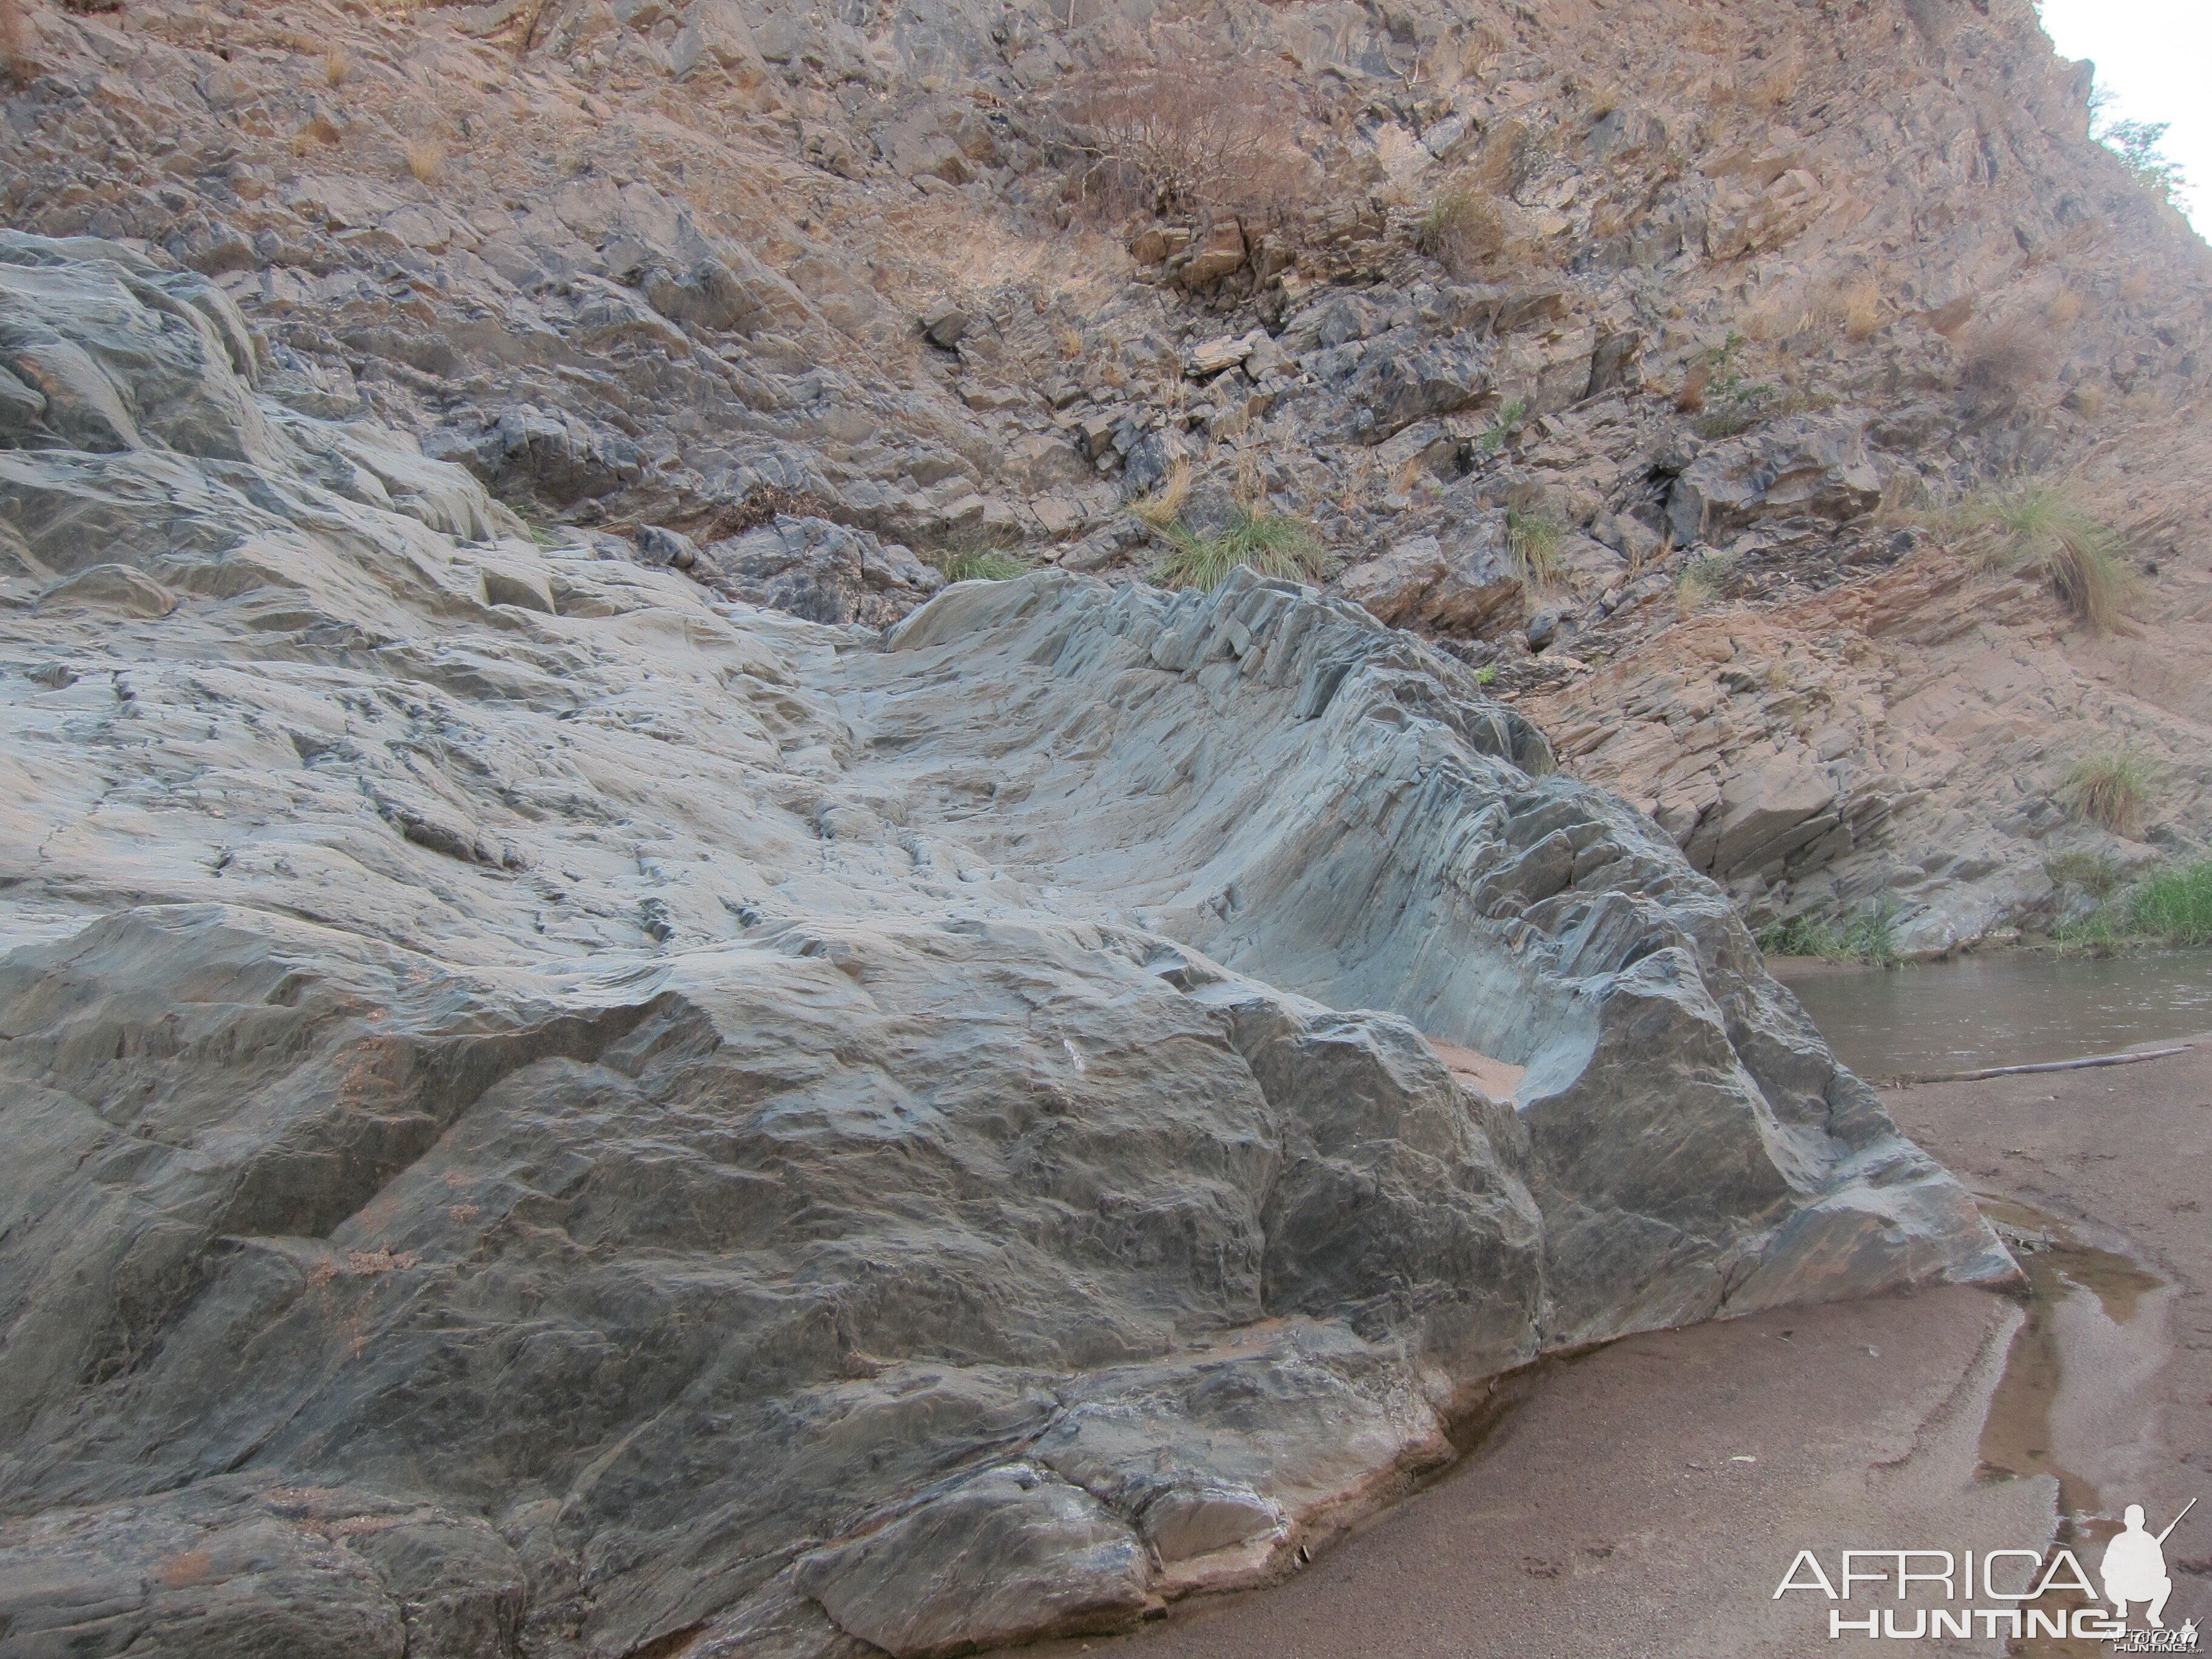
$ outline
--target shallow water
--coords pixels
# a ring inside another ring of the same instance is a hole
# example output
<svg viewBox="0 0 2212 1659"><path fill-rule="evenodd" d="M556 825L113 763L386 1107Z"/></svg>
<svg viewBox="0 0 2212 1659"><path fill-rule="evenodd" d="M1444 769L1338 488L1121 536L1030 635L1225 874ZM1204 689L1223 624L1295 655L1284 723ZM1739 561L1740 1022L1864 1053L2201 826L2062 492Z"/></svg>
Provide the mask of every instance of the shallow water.
<svg viewBox="0 0 2212 1659"><path fill-rule="evenodd" d="M2212 951L2176 950L2101 959L2013 957L1967 957L1885 970L1778 964L1840 1060L1870 1079L2067 1059L2212 1030Z"/></svg>

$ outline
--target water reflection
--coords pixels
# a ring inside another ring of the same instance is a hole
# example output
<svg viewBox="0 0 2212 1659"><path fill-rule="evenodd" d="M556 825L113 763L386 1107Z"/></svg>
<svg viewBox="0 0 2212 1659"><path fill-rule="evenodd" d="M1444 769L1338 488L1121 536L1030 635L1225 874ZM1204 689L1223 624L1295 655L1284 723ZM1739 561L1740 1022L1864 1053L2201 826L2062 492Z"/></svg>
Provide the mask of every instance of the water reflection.
<svg viewBox="0 0 2212 1659"><path fill-rule="evenodd" d="M1869 1079L2064 1059L2118 1049L2154 1040L2212 1031L2212 951L2159 951L2106 959L1974 957L1892 969L1837 969L1820 965L1777 963L1841 1060Z"/></svg>

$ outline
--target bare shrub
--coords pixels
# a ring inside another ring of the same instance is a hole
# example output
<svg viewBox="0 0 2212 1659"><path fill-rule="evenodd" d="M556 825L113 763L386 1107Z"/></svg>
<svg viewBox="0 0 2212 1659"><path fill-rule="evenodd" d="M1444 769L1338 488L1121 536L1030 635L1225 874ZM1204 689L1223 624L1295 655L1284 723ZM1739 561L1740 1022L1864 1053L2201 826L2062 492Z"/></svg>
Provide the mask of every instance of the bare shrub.
<svg viewBox="0 0 2212 1659"><path fill-rule="evenodd" d="M1117 59L1072 82L1058 109L1066 137L1081 159L1080 194L1109 209L1136 204L1163 216L1222 211L1279 218L1304 198L1312 164L1304 152L1285 140L1281 112L1289 92L1280 80L1237 59L1194 58L1163 48L1158 64Z"/></svg>
<svg viewBox="0 0 2212 1659"><path fill-rule="evenodd" d="M2052 373L2052 349L2047 331L2027 319L2016 319L1984 327L1966 337L1960 347L1960 384L1970 392L2015 398Z"/></svg>

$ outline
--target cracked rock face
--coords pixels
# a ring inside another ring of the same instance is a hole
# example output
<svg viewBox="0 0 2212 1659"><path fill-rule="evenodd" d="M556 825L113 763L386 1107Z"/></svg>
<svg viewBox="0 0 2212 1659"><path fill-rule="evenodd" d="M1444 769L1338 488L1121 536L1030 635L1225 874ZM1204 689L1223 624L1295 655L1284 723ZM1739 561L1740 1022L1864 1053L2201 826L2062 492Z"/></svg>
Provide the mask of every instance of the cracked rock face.
<svg viewBox="0 0 2212 1659"><path fill-rule="evenodd" d="M1179 1594L1266 1582L1449 1453L1446 1424L1498 1371L1564 1346L1773 1304L2010 1271L1966 1197L1833 1060L1721 896L1647 817L1551 772L1547 746L1454 662L1347 604L1241 574L1210 596L1108 586L1064 573L952 586L886 633L754 611L674 574L532 544L467 476L374 428L328 425L256 398L252 343L221 296L104 244L0 243L16 380L43 394L0 460L0 1654L617 1656L679 1635L700 1655L922 1656L1127 1623ZM1508 1100L1446 1060L1471 1048L1520 1077Z"/></svg>

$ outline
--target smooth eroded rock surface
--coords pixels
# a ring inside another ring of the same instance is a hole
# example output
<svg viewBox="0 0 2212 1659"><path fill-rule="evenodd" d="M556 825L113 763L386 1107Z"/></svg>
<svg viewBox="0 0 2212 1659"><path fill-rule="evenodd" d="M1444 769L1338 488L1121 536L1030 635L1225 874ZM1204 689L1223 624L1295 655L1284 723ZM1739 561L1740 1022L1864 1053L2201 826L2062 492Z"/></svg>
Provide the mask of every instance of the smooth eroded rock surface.
<svg viewBox="0 0 2212 1659"><path fill-rule="evenodd" d="M463 473L371 427L328 424L256 398L251 343L224 300L118 247L8 239L0 262L55 388L0 469L0 1654L621 1656L665 1640L705 1655L920 1655L1137 1619L1165 1595L1269 1577L1449 1453L1445 1422L1492 1374L1551 1349L1750 1308L2010 1269L1965 1194L1833 1060L1723 897L1647 817L1551 770L1548 747L1455 662L1347 603L1240 574L1209 597L1050 574L953 586L890 630L809 623L716 599L684 575L536 544ZM1455 1079L1424 1036L1526 1069L1510 1103Z"/></svg>

